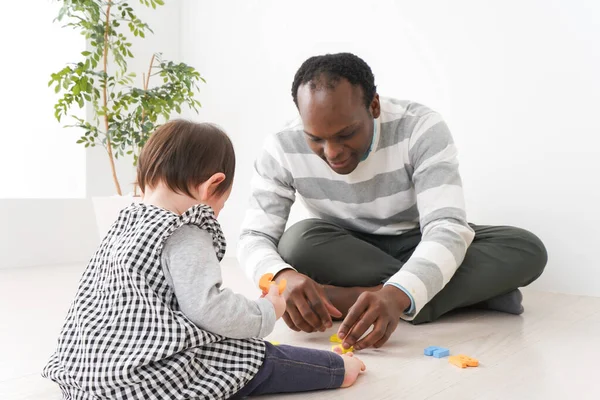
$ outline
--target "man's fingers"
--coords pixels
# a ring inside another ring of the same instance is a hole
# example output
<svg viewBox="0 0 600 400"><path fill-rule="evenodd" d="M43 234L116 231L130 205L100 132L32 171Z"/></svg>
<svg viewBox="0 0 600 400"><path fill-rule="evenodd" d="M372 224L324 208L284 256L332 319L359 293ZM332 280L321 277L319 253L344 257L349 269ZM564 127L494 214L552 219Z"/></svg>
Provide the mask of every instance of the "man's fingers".
<svg viewBox="0 0 600 400"><path fill-rule="evenodd" d="M305 332L310 333L314 332L314 328L304 319L298 309L295 305L289 306L289 304L287 310L294 324L301 330Z"/></svg>
<svg viewBox="0 0 600 400"><path fill-rule="evenodd" d="M349 310L348 314L343 321L338 330L338 335L341 339L345 339L347 335L362 315L368 308L368 302L362 301L360 297L359 299Z"/></svg>
<svg viewBox="0 0 600 400"><path fill-rule="evenodd" d="M322 325L321 319L320 318L315 311L311 306L311 301L309 304L309 299L305 298L301 298L303 299L296 301L296 305L299 312L304 320L315 330L319 330Z"/></svg>
<svg viewBox="0 0 600 400"><path fill-rule="evenodd" d="M324 292L320 293L314 288L307 291L307 297L310 304L312 308L315 312L320 320L319 328L328 328L332 326L331 317L325 305L326 303L330 303L326 297Z"/></svg>
<svg viewBox="0 0 600 400"><path fill-rule="evenodd" d="M391 320L386 330L386 333L382 339L376 343L374 345L375 348L378 348L382 346L387 342L393 333L397 328L398 326L399 320Z"/></svg>
<svg viewBox="0 0 600 400"><path fill-rule="evenodd" d="M287 311L286 311L282 317L288 327L293 330L297 332L299 332L301 331L293 322L290 316Z"/></svg>
<svg viewBox="0 0 600 400"><path fill-rule="evenodd" d="M391 332L388 334L389 323L380 319L375 321L373 330L366 336L362 339L357 342L355 346L357 350L368 348L373 346L377 343L383 341L383 343L389 339Z"/></svg>
<svg viewBox="0 0 600 400"><path fill-rule="evenodd" d="M382 338L373 345L374 348L379 348L383 346L389 339L391 337L391 333L393 333L393 330L390 329L390 326L388 326L386 333Z"/></svg>
<svg viewBox="0 0 600 400"><path fill-rule="evenodd" d="M343 345L347 348L354 345L357 350L365 347L357 346L356 345L359 340L369 329L374 323L376 321L377 317L376 313L369 309L362 315L350 330L345 337ZM374 334L372 331L365 339Z"/></svg>
<svg viewBox="0 0 600 400"><path fill-rule="evenodd" d="M329 315L334 317L337 318L341 318L343 314L342 313L342 312L337 309L333 304L329 302L328 298L327 300L324 304L326 308Z"/></svg>
<svg viewBox="0 0 600 400"><path fill-rule="evenodd" d="M343 314L331 303L327 296L323 287L319 285L318 287L319 295L322 300L327 313L328 321L331 322L331 316L335 317L336 318L341 318Z"/></svg>

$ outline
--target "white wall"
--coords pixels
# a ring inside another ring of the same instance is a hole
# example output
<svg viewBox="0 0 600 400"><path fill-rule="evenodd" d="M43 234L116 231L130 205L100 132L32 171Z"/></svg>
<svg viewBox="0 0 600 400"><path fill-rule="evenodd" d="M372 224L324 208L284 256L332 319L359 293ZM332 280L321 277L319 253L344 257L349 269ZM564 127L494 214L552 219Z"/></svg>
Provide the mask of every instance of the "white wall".
<svg viewBox="0 0 600 400"><path fill-rule="evenodd" d="M9 268L82 262L86 262L91 256L99 241L91 201L87 199L20 199L0 200L0 268ZM145 41L135 40L132 50L136 58L128 64L130 69L137 72L139 82L142 73L147 71L151 55L155 52L163 52L165 58L184 61L180 59L180 34L179 23L181 2L166 2L165 6L155 10L135 5L140 19L148 23L154 31L154 35L147 36ZM101 147L86 151L86 183L88 196L100 196L111 195L115 192L105 151ZM118 164L119 176L124 192L132 191L134 176L133 170L128 161L124 160ZM7 116L11 115L11 107L23 107L14 103L3 109ZM23 158L27 157L26 148L16 148L12 150L23 152ZM12 174L9 169L0 171L1 176ZM32 110L33 113L54 112L50 110ZM40 91L52 90L42 84ZM33 186L39 183L31 182Z"/></svg>
<svg viewBox="0 0 600 400"><path fill-rule="evenodd" d="M4 62L0 64L0 76L2 76L3 106L0 112L3 124L0 134L0 170L10 172L3 174L0 187L0 199L81 197L85 197L85 148L75 143L81 135L74 130L65 130L54 118L53 105L59 97L53 90L47 88L51 73L61 70L67 62L74 62L87 45L84 37L70 29L63 29L60 24L52 22L62 6L57 1L37 1L35 12L31 12L31 4L27 2L6 2L3 8L3 15L27 15L27 24L20 18L4 18L0 28L0 38L19 37L19 40L4 40L2 53L6 55L18 54L18 62ZM75 108L74 113L79 117L84 116L86 111ZM28 34L32 26L43 35Z"/></svg>
<svg viewBox="0 0 600 400"><path fill-rule="evenodd" d="M592 0L482 2L474 0L417 2L382 0L375 2L353 1L185 0L170 3L158 12L145 10L141 14L157 33L142 46L136 46L137 59L131 65L137 71L144 71L151 53L156 50L195 66L208 80L199 97L203 105L199 119L220 123L232 136L238 152L237 180L231 199L221 218L230 246L228 256L235 256L238 230L246 207L251 166L265 136L279 128L296 113L289 92L293 75L303 60L311 55L350 50L364 58L374 69L380 94L419 101L441 112L446 117L459 146L470 220L477 223L512 224L535 231L545 242L551 255L548 268L535 287L555 291L600 295L600 265L592 252L600 239L598 168L600 127L595 116L600 105L600 53L598 49L599 29L600 5ZM0 268L87 261L98 241L91 202L85 199L49 200L0 200ZM99 149L87 152L87 196L108 195L114 193L105 154ZM134 175L126 163L119 166L122 183L132 182ZM2 113L10 116L10 108Z"/></svg>
<svg viewBox="0 0 600 400"><path fill-rule="evenodd" d="M591 0L507 2L457 1L399 1L329 0L278 1L274 0L234 1L186 0L182 9L181 56L204 73L208 83L200 98L204 105L200 119L217 122L232 135L238 153L237 183L221 219L230 245L235 247L247 200L252 162L266 135L274 132L296 114L289 91L295 71L308 56L329 52L352 51L364 58L373 68L380 94L419 101L443 113L459 146L470 220L476 223L513 224L536 232L546 243L551 257L545 275L534 285L541 289L600 296L600 265L594 251L600 240L598 143L599 126L597 114L600 103L600 53L598 43L600 32L600 4Z"/></svg>

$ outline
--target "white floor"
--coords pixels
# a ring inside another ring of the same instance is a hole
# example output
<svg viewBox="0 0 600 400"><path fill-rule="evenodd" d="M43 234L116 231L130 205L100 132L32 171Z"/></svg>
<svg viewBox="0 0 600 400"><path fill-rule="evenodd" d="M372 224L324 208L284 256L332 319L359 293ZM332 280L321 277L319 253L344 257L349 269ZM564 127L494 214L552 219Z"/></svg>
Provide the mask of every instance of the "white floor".
<svg viewBox="0 0 600 400"><path fill-rule="evenodd" d="M600 361L600 298L571 296L525 290L525 315L518 317L489 312L470 311L447 317L436 323L418 326L402 323L384 349L359 352L369 369L353 388L299 395L273 396L268 398L350 399L599 399ZM78 265L26 269L0 270L0 320L2 324L0 335L0 400L60 399L60 393L53 383L40 378L39 373L51 352L83 267ZM283 343L330 349L328 338L333 331L309 335L289 331L281 320L270 338ZM455 354L463 353L479 359L481 367L463 370L450 365L446 359L435 359L423 356L423 349L430 345L446 346ZM259 293L242 276L234 261L228 259L223 268L226 285L251 297Z"/></svg>

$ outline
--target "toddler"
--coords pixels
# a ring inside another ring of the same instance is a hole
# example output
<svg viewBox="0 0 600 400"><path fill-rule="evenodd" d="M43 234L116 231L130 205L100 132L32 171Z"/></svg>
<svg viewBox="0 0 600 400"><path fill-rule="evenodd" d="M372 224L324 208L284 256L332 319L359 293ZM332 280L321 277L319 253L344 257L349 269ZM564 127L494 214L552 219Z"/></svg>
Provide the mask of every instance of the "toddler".
<svg viewBox="0 0 600 400"><path fill-rule="evenodd" d="M254 301L223 287L219 263L225 253L225 239L216 219L231 191L235 166L235 153L229 137L215 126L178 120L160 126L143 148L138 161L137 180L144 195L141 203L131 205L123 210L87 266L59 337L57 348L42 374L59 384L65 399L223 399L276 393L338 388L352 385L366 366L350 353L341 356L332 352L283 345L275 346L261 339L271 333L275 323L285 312L285 301L274 284L266 296Z"/></svg>

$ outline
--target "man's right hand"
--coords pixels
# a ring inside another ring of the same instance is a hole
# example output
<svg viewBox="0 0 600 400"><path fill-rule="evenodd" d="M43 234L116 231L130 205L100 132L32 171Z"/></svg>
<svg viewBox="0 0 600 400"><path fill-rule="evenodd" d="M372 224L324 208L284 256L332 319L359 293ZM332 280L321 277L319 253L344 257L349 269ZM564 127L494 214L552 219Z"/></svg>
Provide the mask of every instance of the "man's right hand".
<svg viewBox="0 0 600 400"><path fill-rule="evenodd" d="M311 332L322 331L332 326L332 317L340 318L343 314L333 306L327 298L323 288L313 280L306 276L294 270L288 269L280 272L276 275L275 280L287 279L287 286L283 295L286 300L287 308L283 318L290 329L297 331Z"/></svg>

